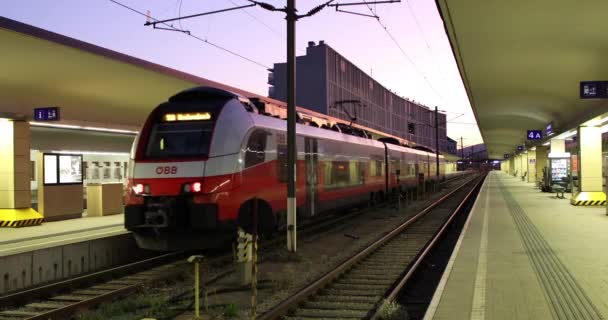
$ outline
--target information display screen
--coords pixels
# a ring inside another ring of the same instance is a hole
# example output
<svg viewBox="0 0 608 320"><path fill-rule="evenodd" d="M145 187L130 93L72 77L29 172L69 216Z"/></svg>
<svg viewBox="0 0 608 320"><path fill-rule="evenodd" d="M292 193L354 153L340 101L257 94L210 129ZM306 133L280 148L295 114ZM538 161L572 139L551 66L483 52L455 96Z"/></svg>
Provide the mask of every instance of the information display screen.
<svg viewBox="0 0 608 320"><path fill-rule="evenodd" d="M57 159L56 155L48 155L46 154L43 156L44 160L44 184L57 184L58 182L57 171Z"/></svg>
<svg viewBox="0 0 608 320"><path fill-rule="evenodd" d="M569 159L565 158L561 158L563 159L551 159L551 177L553 181L560 181L566 178L567 178L568 174Z"/></svg>
<svg viewBox="0 0 608 320"><path fill-rule="evenodd" d="M82 155L66 154L44 154L43 157L44 161L43 165L44 175L44 184L83 184L82 165Z"/></svg>

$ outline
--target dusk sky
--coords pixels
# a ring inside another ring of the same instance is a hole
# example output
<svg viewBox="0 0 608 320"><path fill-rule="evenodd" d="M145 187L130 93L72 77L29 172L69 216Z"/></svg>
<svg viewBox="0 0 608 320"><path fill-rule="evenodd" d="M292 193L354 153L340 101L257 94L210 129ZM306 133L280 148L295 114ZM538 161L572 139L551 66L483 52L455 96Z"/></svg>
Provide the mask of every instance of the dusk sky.
<svg viewBox="0 0 608 320"><path fill-rule="evenodd" d="M264 95L268 94L266 66L271 67L274 62L285 62L286 46L284 13L270 12L258 7L185 20L174 25L262 64L261 66L232 55L180 33L153 29L143 25L147 19L108 0L6 0L0 2L0 15L84 41L172 68ZM297 54L303 54L308 41L324 41L386 87L398 94L448 112L448 136L455 139L463 136L465 146L482 142L480 135L434 0L405 0L399 3L372 5L381 21L403 49L404 54L375 19L337 12L332 8L327 8L317 15L300 20L297 24ZM181 16L247 4L245 0L116 0L143 13L149 10L153 17L161 19L177 17L181 8ZM298 11L302 14L323 1L301 0L297 2ZM369 9L364 5L351 10L369 14ZM266 0L277 7L284 7L285 1Z"/></svg>

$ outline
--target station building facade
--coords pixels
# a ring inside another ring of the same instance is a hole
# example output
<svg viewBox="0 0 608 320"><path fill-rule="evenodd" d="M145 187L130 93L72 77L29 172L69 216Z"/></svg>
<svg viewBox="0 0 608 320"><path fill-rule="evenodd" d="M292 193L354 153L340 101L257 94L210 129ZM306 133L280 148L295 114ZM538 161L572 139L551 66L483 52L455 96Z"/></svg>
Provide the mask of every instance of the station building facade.
<svg viewBox="0 0 608 320"><path fill-rule="evenodd" d="M296 76L296 105L348 121L356 114L358 124L403 138L416 145L421 145L435 150L435 116L434 109L399 96L383 86L343 56L322 41L318 43L309 42L305 55L296 58L297 69ZM270 98L287 101L286 63L275 63L268 78ZM439 149L443 152L447 152L446 119L446 114L438 113L439 131ZM359 100L360 104L343 102L349 100Z"/></svg>

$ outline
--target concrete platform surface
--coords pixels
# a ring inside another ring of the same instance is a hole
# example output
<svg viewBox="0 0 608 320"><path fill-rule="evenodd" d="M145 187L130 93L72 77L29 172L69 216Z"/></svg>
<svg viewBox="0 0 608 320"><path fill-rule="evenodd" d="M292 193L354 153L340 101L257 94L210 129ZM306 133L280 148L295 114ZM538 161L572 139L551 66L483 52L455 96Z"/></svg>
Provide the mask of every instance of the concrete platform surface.
<svg viewBox="0 0 608 320"><path fill-rule="evenodd" d="M496 171L488 175L433 299L424 319L604 319L608 319L608 255L605 250L608 245L608 218L605 207L579 207L570 205L569 199L557 199L554 194L540 192L534 185Z"/></svg>
<svg viewBox="0 0 608 320"><path fill-rule="evenodd" d="M50 247L113 236L127 233L128 232L124 227L123 222L124 218L123 214L98 217L87 217L51 222L45 222L41 225L18 228L4 228L0 229L0 257Z"/></svg>

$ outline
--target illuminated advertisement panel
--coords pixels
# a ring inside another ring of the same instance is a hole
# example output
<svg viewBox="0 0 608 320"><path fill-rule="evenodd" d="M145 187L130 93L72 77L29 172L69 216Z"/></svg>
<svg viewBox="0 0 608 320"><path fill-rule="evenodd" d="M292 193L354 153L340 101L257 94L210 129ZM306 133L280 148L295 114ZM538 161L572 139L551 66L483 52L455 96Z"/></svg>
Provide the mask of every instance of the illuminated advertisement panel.
<svg viewBox="0 0 608 320"><path fill-rule="evenodd" d="M65 184L82 183L82 155L59 155L59 184Z"/></svg>
<svg viewBox="0 0 608 320"><path fill-rule="evenodd" d="M43 165L44 177L44 185L50 185L75 184L83 184L82 165L82 155L68 154L44 154L43 157L44 161Z"/></svg>
<svg viewBox="0 0 608 320"><path fill-rule="evenodd" d="M54 155L49 155L45 154L43 160L44 158L44 184L57 184L58 182L57 171L57 157Z"/></svg>

